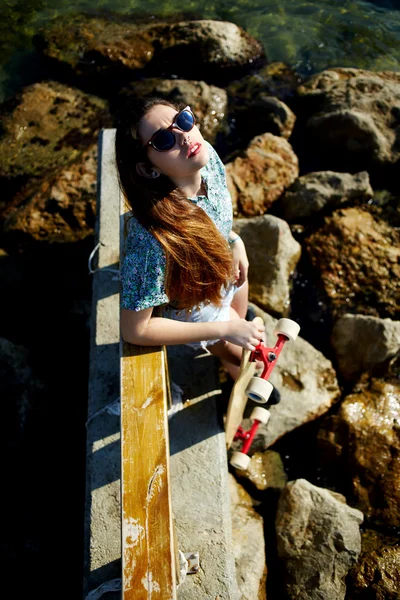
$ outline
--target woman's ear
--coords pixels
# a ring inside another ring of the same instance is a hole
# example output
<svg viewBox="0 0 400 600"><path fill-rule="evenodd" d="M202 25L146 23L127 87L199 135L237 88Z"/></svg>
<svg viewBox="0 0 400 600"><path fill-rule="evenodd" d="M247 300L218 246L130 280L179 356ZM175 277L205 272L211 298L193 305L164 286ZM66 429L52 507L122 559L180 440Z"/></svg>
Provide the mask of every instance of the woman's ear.
<svg viewBox="0 0 400 600"><path fill-rule="evenodd" d="M143 162L136 164L136 172L141 176L150 179L154 179L160 176L160 172L158 171L153 167L147 163Z"/></svg>

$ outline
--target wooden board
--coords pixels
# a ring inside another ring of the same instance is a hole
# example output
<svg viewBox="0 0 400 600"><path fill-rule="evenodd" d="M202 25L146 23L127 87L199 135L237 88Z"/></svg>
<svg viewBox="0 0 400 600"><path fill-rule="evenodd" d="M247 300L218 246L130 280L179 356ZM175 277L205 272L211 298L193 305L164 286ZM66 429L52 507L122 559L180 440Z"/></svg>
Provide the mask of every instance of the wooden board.
<svg viewBox="0 0 400 600"><path fill-rule="evenodd" d="M250 380L254 375L256 368L256 362L249 362L251 352L243 348L239 375L232 389L229 401L225 423L226 445L229 450L238 428L243 420L243 414L248 400L245 391ZM261 317L255 317L254 321L259 320L263 324Z"/></svg>
<svg viewBox="0 0 400 600"><path fill-rule="evenodd" d="M167 403L167 388L164 349L135 346L122 342L121 373L121 456L122 560L123 600L176 599L175 551L171 505L171 495L169 475L169 449Z"/></svg>

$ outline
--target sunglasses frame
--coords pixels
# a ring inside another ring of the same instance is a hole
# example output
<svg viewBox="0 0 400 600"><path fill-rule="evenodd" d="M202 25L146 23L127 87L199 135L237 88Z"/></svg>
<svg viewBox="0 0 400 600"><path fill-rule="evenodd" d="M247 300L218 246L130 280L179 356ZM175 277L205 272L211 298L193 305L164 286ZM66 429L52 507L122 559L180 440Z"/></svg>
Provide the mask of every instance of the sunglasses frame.
<svg viewBox="0 0 400 600"><path fill-rule="evenodd" d="M155 132L147 142L143 146L144 149L149 146L153 147L156 151L161 152L167 152L172 149L176 142L176 138L173 132L174 128L187 133L192 130L196 123L196 119L189 105L176 114L170 126L166 128L161 128ZM173 145L169 148L165 150L161 150L154 146L153 140L159 133L165 131L170 131L173 136L174 136L175 140ZM182 112L188 112L192 115L193 119L193 124L191 128L186 131L182 129L176 124L176 120Z"/></svg>

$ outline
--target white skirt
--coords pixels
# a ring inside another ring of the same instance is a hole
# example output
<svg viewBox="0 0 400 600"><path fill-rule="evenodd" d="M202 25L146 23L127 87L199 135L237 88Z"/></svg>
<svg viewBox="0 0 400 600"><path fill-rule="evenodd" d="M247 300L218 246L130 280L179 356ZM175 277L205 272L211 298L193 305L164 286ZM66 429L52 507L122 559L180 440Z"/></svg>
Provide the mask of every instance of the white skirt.
<svg viewBox="0 0 400 600"><path fill-rule="evenodd" d="M221 322L230 320L230 308L234 295L240 290L242 286L238 287L233 282L227 288L221 305L218 307L212 304L202 304L198 307L193 308L190 313L186 310L175 310L168 305L163 307L162 314L163 317L183 322ZM203 349L208 351L208 347L218 342L218 339L214 339L184 344L195 349Z"/></svg>

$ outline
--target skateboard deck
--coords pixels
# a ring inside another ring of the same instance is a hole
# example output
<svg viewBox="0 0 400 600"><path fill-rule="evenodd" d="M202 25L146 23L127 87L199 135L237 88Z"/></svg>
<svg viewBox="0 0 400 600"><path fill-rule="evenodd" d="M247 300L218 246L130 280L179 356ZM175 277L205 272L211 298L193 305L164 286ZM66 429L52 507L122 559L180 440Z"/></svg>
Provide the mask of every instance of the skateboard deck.
<svg viewBox="0 0 400 600"><path fill-rule="evenodd" d="M243 414L248 400L245 391L250 380L255 375L256 366L256 362L249 362L251 351L243 348L242 353L239 376L233 386L229 401L228 406L225 424L226 442L227 449L229 449L232 443L236 433L243 419ZM259 317L255 317L254 322L264 325L263 320Z"/></svg>

